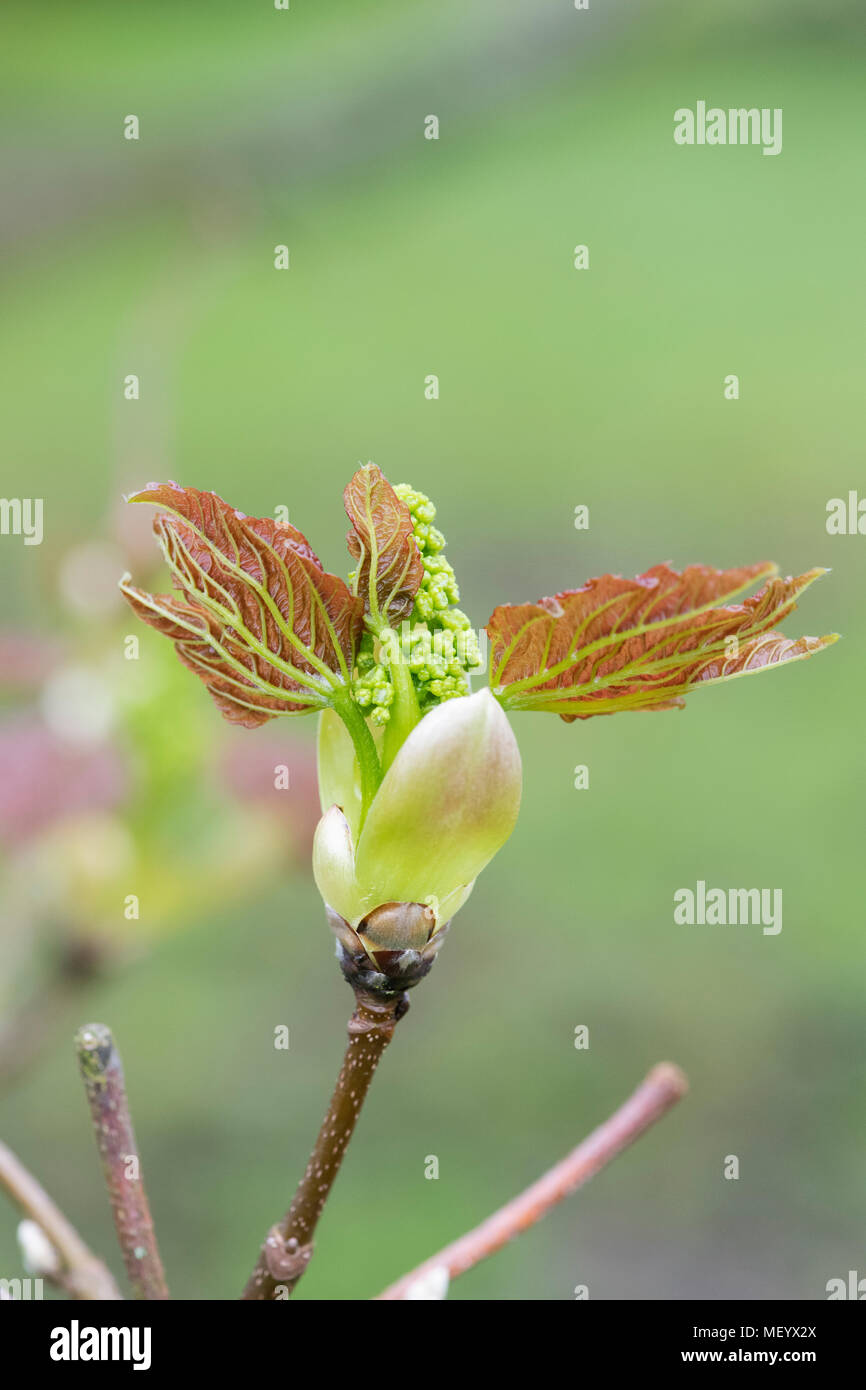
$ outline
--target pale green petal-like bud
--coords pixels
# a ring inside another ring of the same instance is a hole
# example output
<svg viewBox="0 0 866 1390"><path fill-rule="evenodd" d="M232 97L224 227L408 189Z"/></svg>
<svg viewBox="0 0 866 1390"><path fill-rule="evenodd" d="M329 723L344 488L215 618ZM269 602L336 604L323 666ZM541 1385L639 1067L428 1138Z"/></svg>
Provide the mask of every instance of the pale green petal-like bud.
<svg viewBox="0 0 866 1390"><path fill-rule="evenodd" d="M477 875L507 839L516 821L521 791L520 757L508 720L489 690L449 701L426 714L405 740L373 800L359 840L354 831L361 817L352 742L331 715L322 716L319 740L320 787L325 811L317 829L313 853L314 875L322 896L336 918L331 921L346 951L366 951L381 962L384 953L408 956L422 955L429 962L441 943L442 929L469 896Z"/></svg>
<svg viewBox="0 0 866 1390"><path fill-rule="evenodd" d="M467 889L508 838L517 820L521 791L521 765L518 747L506 716L488 689L448 701L429 712L409 734L383 780L368 813L356 851L356 878L366 912L384 902L438 902L440 914L458 890Z"/></svg>
<svg viewBox="0 0 866 1390"><path fill-rule="evenodd" d="M437 922L447 923L465 903L473 890L475 881L473 881L467 885L461 885L443 899L432 902Z"/></svg>
<svg viewBox="0 0 866 1390"><path fill-rule="evenodd" d="M354 927L366 913L355 878L355 859L350 825L339 805L335 804L330 806L319 822L314 837L312 861L315 880L323 900Z"/></svg>
<svg viewBox="0 0 866 1390"><path fill-rule="evenodd" d="M329 709L320 714L317 742L318 779L321 809L324 815L334 804L342 809L350 828L353 844L357 843L361 818L362 804L361 780L353 743L344 723L334 711Z"/></svg>

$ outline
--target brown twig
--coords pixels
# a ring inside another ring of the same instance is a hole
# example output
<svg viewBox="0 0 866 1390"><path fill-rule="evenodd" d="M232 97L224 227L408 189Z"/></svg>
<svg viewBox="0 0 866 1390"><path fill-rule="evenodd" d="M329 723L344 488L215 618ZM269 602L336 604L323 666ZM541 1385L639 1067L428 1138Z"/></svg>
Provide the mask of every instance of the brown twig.
<svg viewBox="0 0 866 1390"><path fill-rule="evenodd" d="M75 1039L80 1071L85 1087L115 1225L129 1280L136 1298L147 1300L163 1300L169 1297L146 1194L140 1172L140 1163L126 1094L121 1060L109 1029L103 1024L90 1024L80 1029Z"/></svg>
<svg viewBox="0 0 866 1390"><path fill-rule="evenodd" d="M655 1066L632 1095L611 1117L595 1130L567 1156L522 1193L474 1229L449 1245L378 1295L378 1300L403 1300L414 1285L441 1272L452 1279L470 1269L541 1219L550 1209L585 1183L665 1114L688 1091L687 1079L680 1069L668 1062Z"/></svg>
<svg viewBox="0 0 866 1390"><path fill-rule="evenodd" d="M356 990L356 1007L348 1024L348 1041L343 1063L328 1110L302 1180L284 1220L270 1230L261 1248L259 1259L242 1296L245 1300L275 1300L289 1298L313 1254L313 1235L341 1163L376 1068L400 1018L408 1011L408 1002L402 993L384 999Z"/></svg>
<svg viewBox="0 0 866 1390"><path fill-rule="evenodd" d="M27 1218L35 1222L49 1241L59 1260L59 1269L44 1274L73 1298L90 1301L120 1300L122 1296L109 1270L84 1242L75 1229L38 1182L9 1148L0 1142L0 1185Z"/></svg>

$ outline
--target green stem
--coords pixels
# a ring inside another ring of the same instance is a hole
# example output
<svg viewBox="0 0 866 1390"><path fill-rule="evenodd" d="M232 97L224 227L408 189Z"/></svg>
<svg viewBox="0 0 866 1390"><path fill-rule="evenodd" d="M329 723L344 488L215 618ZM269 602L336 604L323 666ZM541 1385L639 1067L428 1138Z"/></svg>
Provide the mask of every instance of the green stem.
<svg viewBox="0 0 866 1390"><path fill-rule="evenodd" d="M382 770L373 736L362 713L350 694L333 705L352 738L360 770L362 799L361 827L381 781Z"/></svg>
<svg viewBox="0 0 866 1390"><path fill-rule="evenodd" d="M385 727L382 764L383 771L387 771L405 740L421 718L419 706L410 668L402 658L402 653L398 651L389 667L394 693L394 699L390 708L390 718Z"/></svg>

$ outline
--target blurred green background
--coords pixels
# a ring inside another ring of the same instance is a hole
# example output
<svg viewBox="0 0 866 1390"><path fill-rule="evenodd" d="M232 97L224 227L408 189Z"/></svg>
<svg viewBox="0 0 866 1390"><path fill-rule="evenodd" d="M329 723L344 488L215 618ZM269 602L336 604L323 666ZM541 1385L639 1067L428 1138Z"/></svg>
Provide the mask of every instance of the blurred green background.
<svg viewBox="0 0 866 1390"><path fill-rule="evenodd" d="M172 1291L180 1298L234 1298L303 1168L338 1064L351 996L340 978L308 866L314 721L283 721L232 739L201 688L142 626L140 661L122 661L122 638L136 627L113 599L114 575L129 566L141 584L160 577L146 517L121 517L120 494L155 478L215 490L252 515L285 504L331 569L348 569L340 492L360 459L434 495L469 615L481 625L496 602L530 600L607 571L636 573L661 560L729 566L775 558L785 573L831 565L785 631L845 635L821 660L696 694L685 712L565 723L535 714L514 720L525 763L525 803L512 842L483 876L387 1057L324 1218L300 1299L366 1298L520 1190L611 1111L657 1059L678 1061L692 1081L686 1104L530 1234L453 1285L456 1299L569 1299L585 1283L592 1298L822 1298L827 1280L864 1267L863 754L861 694L866 538L826 534L826 501L862 486L864 11L854 0L570 5L570 0L297 1L211 4L6 4L2 19L3 314L0 323L5 495L44 497L44 544L0 539L2 625L11 651L38 655L4 680L3 717L19 764L8 788L2 953L8 1048L23 1028L28 1051L0 1099L0 1131L118 1273L120 1268L70 1041L75 1026L94 1017L111 1024L123 1055L145 1171ZM784 108L784 149L676 147L672 112L697 103ZM785 928L674 926L673 892L702 878L712 885L782 887ZM117 759L121 782L95 809L61 746ZM14 1213L0 1205L0 1275L19 1273ZM293 770L291 793L271 793L275 745ZM124 921L123 896L141 892L141 921ZM230 755L243 797L216 776ZM275 244L290 245L291 271L273 270ZM121 138L126 114L140 116L140 141ZM572 268L575 244L589 244L590 270ZM141 399L123 399L126 374L140 374ZM740 375L740 400L723 399L726 374ZM276 1025L289 1025L290 1051L273 1050ZM590 530L573 529L576 504L590 506ZM422 138L428 113L442 122L438 143ZM590 789L573 789L577 763L589 765ZM18 797L28 800L35 824L22 833ZM440 376L440 400L424 399L427 374ZM589 1051L573 1048L576 1025L589 1026ZM722 1178L730 1154L740 1157L740 1180ZM97 969L68 967L93 948Z"/></svg>

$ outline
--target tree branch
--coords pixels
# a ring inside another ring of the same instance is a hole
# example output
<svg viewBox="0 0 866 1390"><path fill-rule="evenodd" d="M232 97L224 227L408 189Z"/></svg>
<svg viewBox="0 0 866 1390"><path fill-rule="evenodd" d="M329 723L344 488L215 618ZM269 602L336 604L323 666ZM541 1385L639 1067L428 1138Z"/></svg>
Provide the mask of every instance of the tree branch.
<svg viewBox="0 0 866 1390"><path fill-rule="evenodd" d="M163 1300L169 1297L146 1194L140 1172L140 1163L125 1088L122 1064L109 1029L103 1024L90 1024L80 1029L76 1037L76 1047L81 1075L84 1083L115 1225L129 1280L136 1298L147 1300Z"/></svg>
<svg viewBox="0 0 866 1390"><path fill-rule="evenodd" d="M36 1223L49 1241L60 1261L59 1270L45 1275L75 1299L91 1301L121 1300L122 1296L109 1270L84 1242L75 1229L38 1182L9 1148L0 1142L0 1185L25 1216Z"/></svg>
<svg viewBox="0 0 866 1390"><path fill-rule="evenodd" d="M331 1102L303 1177L284 1221L271 1229L263 1243L257 1264L241 1297L246 1300L277 1300L289 1298L313 1254L313 1235L355 1127L356 1121L377 1067L399 1020L410 1007L403 993L384 998L357 990L356 1007L348 1024L348 1043Z"/></svg>
<svg viewBox="0 0 866 1390"><path fill-rule="evenodd" d="M595 1130L564 1159L518 1196L474 1229L440 1251L378 1295L378 1300L402 1300L412 1296L412 1288L421 1281L450 1280L470 1269L541 1219L550 1209L585 1183L664 1115L688 1090L688 1081L680 1069L668 1062L656 1066L627 1101L605 1122Z"/></svg>

